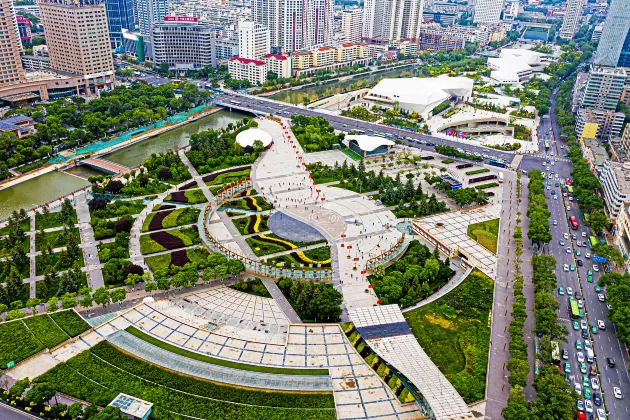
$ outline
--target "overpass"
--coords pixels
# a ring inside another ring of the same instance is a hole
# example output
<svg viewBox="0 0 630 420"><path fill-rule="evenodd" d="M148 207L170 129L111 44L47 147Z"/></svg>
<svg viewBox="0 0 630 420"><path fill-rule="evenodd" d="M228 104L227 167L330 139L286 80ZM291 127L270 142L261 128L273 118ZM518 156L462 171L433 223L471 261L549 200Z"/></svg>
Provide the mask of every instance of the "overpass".
<svg viewBox="0 0 630 420"><path fill-rule="evenodd" d="M123 165L100 158L93 158L92 157L79 161L78 164L81 165L90 166L102 171L116 175L125 173L130 172L131 169Z"/></svg>
<svg viewBox="0 0 630 420"><path fill-rule="evenodd" d="M494 116L490 117L477 117L465 118L444 124L437 129L437 131L442 132L451 129L472 134L504 134L513 136L514 132L514 127L509 127L509 117L499 117Z"/></svg>

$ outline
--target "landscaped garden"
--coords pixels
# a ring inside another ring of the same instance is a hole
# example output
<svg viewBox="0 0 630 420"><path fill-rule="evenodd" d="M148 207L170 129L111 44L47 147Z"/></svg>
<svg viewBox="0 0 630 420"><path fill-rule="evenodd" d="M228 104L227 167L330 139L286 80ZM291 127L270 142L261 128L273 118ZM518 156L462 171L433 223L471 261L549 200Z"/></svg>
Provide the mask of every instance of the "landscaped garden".
<svg viewBox="0 0 630 420"><path fill-rule="evenodd" d="M181 248L201 243L201 240L195 224L194 226L166 231L161 231L143 235L140 238L141 251L144 255L163 251Z"/></svg>
<svg viewBox="0 0 630 420"><path fill-rule="evenodd" d="M331 262L330 249L328 246L324 246L308 250L292 252L292 253L269 258L265 260L265 264L277 266L292 267L298 267L311 265L314 267L320 266L323 268L331 267Z"/></svg>
<svg viewBox="0 0 630 420"><path fill-rule="evenodd" d="M166 202L170 201L180 203L195 204L208 202L202 190L200 189L192 189L194 190L179 191L173 192L165 197L164 200Z"/></svg>
<svg viewBox="0 0 630 420"><path fill-rule="evenodd" d="M99 198L95 198L88 202L91 219L90 224L94 230L95 239L100 240L114 237L117 233L130 231L133 223L132 215L140 213L146 206L142 200L117 200L110 203L107 199Z"/></svg>
<svg viewBox="0 0 630 420"><path fill-rule="evenodd" d="M249 420L260 419L281 420L294 419L335 419L334 401L331 393L295 393L239 388L202 380L168 371L143 361L120 351L107 342L103 342L57 366L34 381L38 383L46 383L58 391L100 406L106 406L120 392L155 403L155 412L168 416L181 415L205 419L240 419Z"/></svg>
<svg viewBox="0 0 630 420"><path fill-rule="evenodd" d="M425 298L436 291L447 283L454 273L450 266L450 262L448 258L441 260L437 249L432 254L429 248L418 241L413 239L403 255L394 263L385 269L382 265L377 265L372 275L368 276L369 281L374 287L375 292L381 304L398 304L402 307L407 307Z"/></svg>
<svg viewBox="0 0 630 420"><path fill-rule="evenodd" d="M73 227L77 222L77 217L76 212L71 202L68 198L65 198L61 206L61 210L58 212L49 212L46 206L43 207L43 213L37 212L35 218L36 221L35 226L36 230L53 228L63 226Z"/></svg>
<svg viewBox="0 0 630 420"><path fill-rule="evenodd" d="M434 302L404 314L408 324L419 343L431 359L454 386L467 403L484 399L490 335L489 315L492 307L493 283L491 279L476 270L453 290Z"/></svg>
<svg viewBox="0 0 630 420"><path fill-rule="evenodd" d="M322 117L312 117L301 115L293 115L291 118L291 129L300 144L305 152L313 152L331 149L335 145L340 144L344 137L343 132L338 135L334 133L334 129L326 119Z"/></svg>
<svg viewBox="0 0 630 420"><path fill-rule="evenodd" d="M228 184L240 180L244 181L248 177L250 176L251 170L251 166L242 166L244 167L233 168L225 170L220 171L203 177L204 183L205 181L208 186L212 186Z"/></svg>
<svg viewBox="0 0 630 420"><path fill-rule="evenodd" d="M256 214L258 215L251 215L246 217L231 219L232 222L240 233L243 235L264 232L269 230L268 223L269 217L267 216Z"/></svg>
<svg viewBox="0 0 630 420"><path fill-rule="evenodd" d="M325 242L325 238L317 241L309 242L290 241L280 237L277 235L272 233L270 234L262 234L247 238L246 241L256 256L260 256L272 254L289 250L294 250L298 248Z"/></svg>
<svg viewBox="0 0 630 420"><path fill-rule="evenodd" d="M257 277L253 279L249 279L241 280L230 286L229 287L233 289L257 296L262 297L268 298L272 298L272 297L260 278Z"/></svg>
<svg viewBox="0 0 630 420"><path fill-rule="evenodd" d="M204 267L207 258L209 254L207 250L201 246L199 247L182 250L177 250L172 252L159 255L145 257L145 261L149 267L154 273L158 270L165 269L167 270L173 267L182 267L189 263L194 263L200 268Z"/></svg>
<svg viewBox="0 0 630 420"><path fill-rule="evenodd" d="M150 213L145 220L142 228L142 232L152 231L157 230L186 225L194 224L197 222L200 211L199 209L192 207L183 207L185 208L169 209Z"/></svg>
<svg viewBox="0 0 630 420"><path fill-rule="evenodd" d="M341 308L342 296L332 285L324 282L316 283L312 281L294 280L287 278L282 278L278 280L277 284L280 289L300 318L302 322L338 322L342 312Z"/></svg>
<svg viewBox="0 0 630 420"><path fill-rule="evenodd" d="M491 252L497 254L499 225L499 218L469 225L467 231L468 236L487 249Z"/></svg>
<svg viewBox="0 0 630 420"><path fill-rule="evenodd" d="M227 208L244 210L257 211L265 211L270 210L274 207L267 202L264 198L260 196L254 197L247 196L236 200L229 201L223 204L222 207Z"/></svg>

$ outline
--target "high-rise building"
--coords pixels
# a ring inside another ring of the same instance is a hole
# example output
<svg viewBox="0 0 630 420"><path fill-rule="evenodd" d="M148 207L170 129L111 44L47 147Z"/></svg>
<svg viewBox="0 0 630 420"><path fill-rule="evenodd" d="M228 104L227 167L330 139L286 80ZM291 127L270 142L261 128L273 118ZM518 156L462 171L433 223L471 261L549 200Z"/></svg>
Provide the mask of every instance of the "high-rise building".
<svg viewBox="0 0 630 420"><path fill-rule="evenodd" d="M270 52L270 37L269 30L266 26L250 21L241 21L238 26L239 50L239 56L243 58L254 59L259 59Z"/></svg>
<svg viewBox="0 0 630 420"><path fill-rule="evenodd" d="M615 110L621 97L627 76L626 71L622 68L613 68L593 65L591 67L580 106L584 108L597 108L607 110Z"/></svg>
<svg viewBox="0 0 630 420"><path fill-rule="evenodd" d="M600 39L595 58L594 64L612 67L622 66L623 67L630 67L630 30L630 6L627 1L621 0L612 0L603 28Z"/></svg>
<svg viewBox="0 0 630 420"><path fill-rule="evenodd" d="M578 29L578 24L580 20L582 13L583 4L583 0L568 0L562 25L559 32L559 37L563 39L568 40L572 39Z"/></svg>
<svg viewBox="0 0 630 420"><path fill-rule="evenodd" d="M344 34L346 42L361 42L362 38L362 29L363 9L357 8L358 9L344 10L342 13L342 31Z"/></svg>
<svg viewBox="0 0 630 420"><path fill-rule="evenodd" d="M496 24L500 23L501 12L504 4L504 0L477 0L474 9L474 14L473 23Z"/></svg>
<svg viewBox="0 0 630 420"><path fill-rule="evenodd" d="M215 39L212 25L198 23L197 18L181 17L167 17L167 22L152 25L152 34L153 59L156 64L168 63L170 69L176 70L191 70L206 67L216 66Z"/></svg>
<svg viewBox="0 0 630 420"><path fill-rule="evenodd" d="M135 21L133 5L134 1L132 0L105 0L109 30L111 46L116 47L123 44L122 28L133 32L135 29Z"/></svg>
<svg viewBox="0 0 630 420"><path fill-rule="evenodd" d="M0 86L3 86L20 83L24 78L24 73L20 56L21 46L20 36L18 31L15 12L13 6L12 0L0 0L0 16L4 16L0 21Z"/></svg>
<svg viewBox="0 0 630 420"><path fill-rule="evenodd" d="M279 49L290 52L306 49L333 41L333 26L334 0L252 0L252 13L255 22L268 27L270 32L271 47L275 50Z"/></svg>
<svg viewBox="0 0 630 420"><path fill-rule="evenodd" d="M54 0L43 1L38 2L40 8L41 22L43 26L51 64L51 68L82 75L86 82L86 92L96 94L98 90L112 88L114 81L114 69L109 37L105 4L97 0L78 2L74 0Z"/></svg>
<svg viewBox="0 0 630 420"><path fill-rule="evenodd" d="M364 4L363 27L362 34L363 38L384 41L392 41L404 38L416 38L418 34L418 30L422 22L422 12L424 8L425 0L366 0Z"/></svg>
<svg viewBox="0 0 630 420"><path fill-rule="evenodd" d="M135 13L136 21L136 27L143 36L150 36L152 26L157 23L162 23L168 14L168 0L135 0L135 5L136 9Z"/></svg>

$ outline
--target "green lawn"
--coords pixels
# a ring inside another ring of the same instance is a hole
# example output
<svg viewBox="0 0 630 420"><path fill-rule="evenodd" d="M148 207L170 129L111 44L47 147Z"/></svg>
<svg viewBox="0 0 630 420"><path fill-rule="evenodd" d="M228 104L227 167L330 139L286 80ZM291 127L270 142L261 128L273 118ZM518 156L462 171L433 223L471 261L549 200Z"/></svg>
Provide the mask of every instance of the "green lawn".
<svg viewBox="0 0 630 420"><path fill-rule="evenodd" d="M24 232L30 231L30 218L26 218L19 221L20 226ZM3 227L5 228L0 229L0 236L8 235L9 231L9 226Z"/></svg>
<svg viewBox="0 0 630 420"><path fill-rule="evenodd" d="M76 264L79 268L84 267L84 259L81 253L75 260L71 261L69 265L61 265L59 261L59 253L53 253L49 256L37 255L36 258L36 275L44 275L47 271L47 266L53 266L56 271L64 271L73 268ZM46 258L50 258L46 264L44 262Z"/></svg>
<svg viewBox="0 0 630 420"><path fill-rule="evenodd" d="M493 283L491 279L476 270L455 289L438 300L427 305L404 314L407 321L419 343L431 359L446 376L468 404L484 398L490 335L489 316L492 305Z"/></svg>
<svg viewBox="0 0 630 420"><path fill-rule="evenodd" d="M249 168L239 171L226 172L219 175L211 181L206 182L207 185L212 186L217 185L221 185L233 182L237 182L239 179L245 181L246 178L250 176L251 170L252 169Z"/></svg>
<svg viewBox="0 0 630 420"><path fill-rule="evenodd" d="M7 257L10 255L10 249L7 243L7 240L0 240L0 258ZM23 250L27 253L29 252L30 242L30 236L26 235L22 240Z"/></svg>
<svg viewBox="0 0 630 420"><path fill-rule="evenodd" d="M61 217L62 212L52 212L47 214L37 213L36 216L36 230L63 226L65 224ZM73 211L72 220L73 224L77 224L77 218L76 211Z"/></svg>
<svg viewBox="0 0 630 420"><path fill-rule="evenodd" d="M63 239L64 230L58 230L50 232L44 232L44 240L38 244L36 242L36 251L41 251L46 248L46 244L50 244L53 248L64 247L67 245ZM76 238L78 243L80 243L80 237L78 228L70 229L71 234Z"/></svg>
<svg viewBox="0 0 630 420"><path fill-rule="evenodd" d="M353 160L355 161L359 161L361 160L361 156L360 156L355 152L350 149L344 147L340 149L342 150L341 151Z"/></svg>
<svg viewBox="0 0 630 420"><path fill-rule="evenodd" d="M495 254L497 254L499 225L499 218L475 224L469 225L467 232L468 236L490 251Z"/></svg>

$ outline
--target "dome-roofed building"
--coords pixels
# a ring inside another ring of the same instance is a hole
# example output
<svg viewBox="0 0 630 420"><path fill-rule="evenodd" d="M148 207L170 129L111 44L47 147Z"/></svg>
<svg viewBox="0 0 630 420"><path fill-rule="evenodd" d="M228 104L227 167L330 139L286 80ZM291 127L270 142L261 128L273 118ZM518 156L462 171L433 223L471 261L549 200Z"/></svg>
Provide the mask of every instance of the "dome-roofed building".
<svg viewBox="0 0 630 420"><path fill-rule="evenodd" d="M273 139L270 133L261 129L257 128L250 128L250 129L243 131L236 136L236 142L244 148L247 149L253 149L254 143L255 141L260 140L262 143L264 149L266 149L273 143Z"/></svg>
<svg viewBox="0 0 630 420"><path fill-rule="evenodd" d="M346 135L345 138L350 149L362 157L364 157L382 154L386 154L395 143L395 142L381 137L364 135Z"/></svg>

